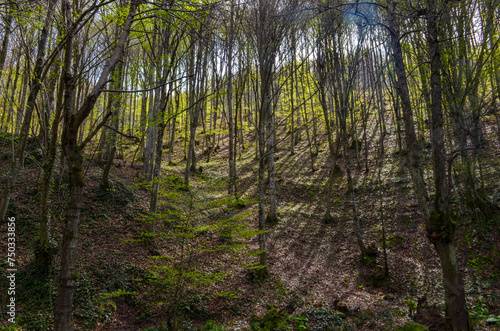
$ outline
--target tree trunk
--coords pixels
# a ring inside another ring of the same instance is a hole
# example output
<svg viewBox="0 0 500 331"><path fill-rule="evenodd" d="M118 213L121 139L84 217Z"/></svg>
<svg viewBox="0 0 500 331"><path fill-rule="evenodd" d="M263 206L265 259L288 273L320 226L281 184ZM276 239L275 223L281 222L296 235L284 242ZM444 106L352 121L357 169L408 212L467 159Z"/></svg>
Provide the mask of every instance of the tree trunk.
<svg viewBox="0 0 500 331"><path fill-rule="evenodd" d="M77 144L78 132L82 123L90 113L108 80L108 76L114 69L122 55L131 27L133 18L140 2L132 0L128 15L125 21L123 33L118 41L114 52L107 64L102 70L99 78L92 90L86 97L82 105L76 113L72 112L73 103L67 102L65 106L63 136L63 153L69 168L70 192L66 212L61 255L61 266L59 278L59 288L54 311L54 331L65 331L74 330L72 319L72 307L77 275L75 268L78 252L78 238L80 214L83 198L83 190L84 184L82 168L83 161L82 152ZM66 92L74 91L74 86L67 81ZM69 0L65 0L63 4L71 14L71 8Z"/></svg>
<svg viewBox="0 0 500 331"><path fill-rule="evenodd" d="M265 205L265 185L264 181L265 161L265 127L263 118L259 118L258 142L259 160L258 182L259 196L258 212L259 222L259 231L261 231L258 236L260 255L260 268L258 272L259 278L264 278L267 274L267 262L266 239L265 230L266 230ZM259 117L263 117L263 112L261 107Z"/></svg>
<svg viewBox="0 0 500 331"><path fill-rule="evenodd" d="M401 100L405 130L405 141L408 151L408 165L414 188L419 204L420 209L424 219L428 219L430 215L429 209L427 204L429 199L420 164L421 156L421 149L417 141L414 124L413 115L405 68L400 40L399 23L397 20L395 9L395 3L390 0L389 19L390 35L397 81L396 82L396 88L398 95Z"/></svg>
<svg viewBox="0 0 500 331"><path fill-rule="evenodd" d="M152 177L154 162L154 148L156 139L157 121L157 111L159 94L160 92L158 88L150 91L149 96L148 123L147 123L146 146L144 152L144 166L143 173L146 181L152 181ZM153 73L150 71L148 74L148 79L150 87L153 85ZM156 34L152 41L152 50L154 51L156 48Z"/></svg>
<svg viewBox="0 0 500 331"><path fill-rule="evenodd" d="M3 69L5 62L9 45L10 36L12 31L12 26L11 28L13 17L13 8L12 8L15 4L16 3L11 3L8 7L7 11L7 16L5 20L5 26L4 37L2 41L2 48L0 52L0 77L1 79Z"/></svg>
<svg viewBox="0 0 500 331"><path fill-rule="evenodd" d="M454 235L454 225L450 218L449 203L449 188L447 187L446 172L447 161L444 143L442 103L441 74L441 67L438 26L438 17L436 0L428 0L427 29L431 69L431 131L433 155L434 182L435 188L434 209L430 218L426 220L426 233L433 243L440 258L443 275L443 282L445 294L446 314L454 331L469 330L473 329L467 309L463 284L453 243Z"/></svg>
<svg viewBox="0 0 500 331"><path fill-rule="evenodd" d="M109 176L116 150L117 138L117 134L116 130L119 130L119 113L121 106L121 94L116 92L111 92L109 96L107 113L112 113L112 126L115 130L107 129L105 147L104 160L105 164L103 169L102 182L103 189L111 189L111 184L109 180ZM123 85L123 77L124 63L121 57L114 72L111 74L112 78L111 86L113 90L120 90ZM119 35L117 30L117 36Z"/></svg>
<svg viewBox="0 0 500 331"><path fill-rule="evenodd" d="M276 192L275 169L275 129L275 123L274 112L271 107L268 116L267 125L268 127L266 131L267 139L267 152L268 166L269 188L269 193L270 205L269 212L267 216L267 220L268 224L276 224L278 220L277 213L277 199Z"/></svg>
<svg viewBox="0 0 500 331"><path fill-rule="evenodd" d="M228 90L227 96L228 112L229 140L229 184L228 193L231 199L235 199L236 181L235 152L234 144L235 140L234 130L233 111L233 79L232 75L233 57L234 22L234 1L231 1L230 20L228 41L227 48L228 59L227 62ZM233 208L229 206L229 216L233 218Z"/></svg>
<svg viewBox="0 0 500 331"><path fill-rule="evenodd" d="M190 76L192 76L188 79L189 85L189 112L185 112L187 117L188 113L189 113L189 144L186 157L185 179L185 183L188 184L190 175L191 165L193 161L194 152L195 136L195 120L197 120L197 116L196 112L197 108L195 104L195 82L196 78L194 74L195 72L195 54L194 49L191 52L189 61L188 70ZM186 135L187 133L187 127L186 129Z"/></svg>
<svg viewBox="0 0 500 331"><path fill-rule="evenodd" d="M5 219L13 188L17 180L17 177L24 162L24 154L31 124L32 114L35 107L36 99L41 88L41 80L39 79L43 69L45 53L50 25L54 11L55 4L56 0L48 0L47 15L40 36L38 47L38 51L35 65L34 74L30 87L27 105L22 125L19 139L10 169L9 177L2 193L2 197L0 201L0 222Z"/></svg>
<svg viewBox="0 0 500 331"><path fill-rule="evenodd" d="M469 316L466 306L466 302L464 292L464 286L460 273L454 245L450 243L446 243L441 240L439 240L433 243L439 257L443 275L443 282L445 295L446 311L446 316L451 326L453 331L475 330Z"/></svg>
<svg viewBox="0 0 500 331"><path fill-rule="evenodd" d="M169 83L169 90L164 86L171 72L175 72L176 68L172 69L173 64L169 64L162 60L162 73L160 81L161 86L160 91L161 95L159 103L158 120L159 120L156 141L156 148L154 164L152 190L151 189L150 209L150 213L153 214L157 213L158 205L158 197L161 178L161 167L163 151L163 139L167 122L165 118L166 109L169 102L169 97L172 90L173 83ZM166 53L169 48L170 42L171 30L167 29L163 30L160 37L161 41L160 58L165 58ZM170 55L171 63L175 63L174 59L175 55L176 47L174 47ZM153 221L148 226L148 231L152 233L155 230Z"/></svg>
<svg viewBox="0 0 500 331"><path fill-rule="evenodd" d="M71 73L71 66L73 39L68 37L65 49L65 56L57 94L57 97L53 120L50 129L50 136L48 142L48 149L47 154L43 168L43 176L41 192L41 205L40 228L39 236L40 238L40 248L36 251L40 254L35 256L39 270L43 274L47 272L52 262L52 252L49 243L49 224L50 220L48 204L53 171L56 158L59 128L59 122L63 109L63 102L67 105L72 103L74 83ZM68 35L73 31L67 31Z"/></svg>
<svg viewBox="0 0 500 331"><path fill-rule="evenodd" d="M65 157L68 163L70 183L70 190L68 202L66 210L61 260L61 268L59 276L59 289L55 309L54 317L55 323L53 328L57 331L63 331L74 330L72 323L72 310L73 298L76 287L77 274L75 268L77 258L80 215L83 197L83 189L84 185L82 169L83 158L81 152L76 145L76 132L73 132L74 139L65 143L63 149ZM67 132L63 135L66 140L71 132Z"/></svg>

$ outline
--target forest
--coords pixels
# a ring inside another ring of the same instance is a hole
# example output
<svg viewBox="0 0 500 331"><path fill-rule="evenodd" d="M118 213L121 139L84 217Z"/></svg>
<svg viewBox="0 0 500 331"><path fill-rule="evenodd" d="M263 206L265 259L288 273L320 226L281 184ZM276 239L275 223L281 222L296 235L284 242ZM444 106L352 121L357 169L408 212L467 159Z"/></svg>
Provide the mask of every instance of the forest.
<svg viewBox="0 0 500 331"><path fill-rule="evenodd" d="M18 0L0 0L0 286L0 330L266 330L498 330L500 323L500 0Z"/></svg>

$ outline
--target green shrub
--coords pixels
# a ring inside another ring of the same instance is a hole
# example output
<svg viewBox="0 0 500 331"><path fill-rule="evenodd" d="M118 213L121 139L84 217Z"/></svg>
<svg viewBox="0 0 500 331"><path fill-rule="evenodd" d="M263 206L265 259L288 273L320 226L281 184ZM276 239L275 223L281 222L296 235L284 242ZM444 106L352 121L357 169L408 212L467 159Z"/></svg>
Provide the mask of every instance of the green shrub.
<svg viewBox="0 0 500 331"><path fill-rule="evenodd" d="M430 330L426 327L418 323L414 322L409 322L401 326L399 326L395 328L395 331L428 331Z"/></svg>
<svg viewBox="0 0 500 331"><path fill-rule="evenodd" d="M318 308L313 310L302 313L302 315L308 319L310 326L308 330L313 331L327 330L344 331L348 331L352 330L351 326L343 319L343 314L335 311L331 311L326 308Z"/></svg>
<svg viewBox="0 0 500 331"><path fill-rule="evenodd" d="M276 307L271 307L262 318L255 316L252 317L250 323L252 330L259 331L285 331L292 330L288 324L288 315L284 312L277 311Z"/></svg>
<svg viewBox="0 0 500 331"><path fill-rule="evenodd" d="M198 330L201 331L225 331L225 327L222 325L212 320L209 320L203 327Z"/></svg>
<svg viewBox="0 0 500 331"><path fill-rule="evenodd" d="M147 271L147 275L142 276L137 280L155 288L141 298L146 304L153 302L157 306L164 306L166 324L173 328L186 318L206 320L208 313L199 294L199 289L224 279L231 272L225 268L214 268L211 272L201 267L207 255L229 254L235 256L243 253L244 244L240 243L242 238L255 236L255 232L242 219L247 213L237 213L230 219L221 215L221 210L230 207L234 201L225 197L221 198L211 194L210 190L219 188L215 182L206 183L211 189L201 191L195 186L187 186L179 176L169 176L160 180L158 198L159 212L146 214L145 221L155 223L155 233L143 233L132 241L142 241L155 249L150 249L152 262Z"/></svg>

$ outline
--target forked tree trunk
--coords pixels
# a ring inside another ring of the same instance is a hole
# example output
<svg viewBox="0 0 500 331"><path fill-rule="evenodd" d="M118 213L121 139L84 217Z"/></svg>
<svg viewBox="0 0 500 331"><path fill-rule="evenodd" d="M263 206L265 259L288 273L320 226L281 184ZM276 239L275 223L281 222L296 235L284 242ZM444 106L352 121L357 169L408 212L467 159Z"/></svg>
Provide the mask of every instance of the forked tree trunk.
<svg viewBox="0 0 500 331"><path fill-rule="evenodd" d="M442 269L446 308L446 315L454 331L473 330L473 326L468 314L465 297L465 293L453 242L454 238L454 225L451 219L449 207L449 189L447 185L446 167L447 163L444 141L442 103L441 72L441 67L438 26L438 14L436 0L428 0L427 29L431 69L431 131L433 155L434 182L435 186L434 208L430 218L426 219L426 231L439 256Z"/></svg>
<svg viewBox="0 0 500 331"><path fill-rule="evenodd" d="M70 182L70 192L65 216L61 257L61 265L59 277L59 288L54 311L54 331L67 331L74 330L72 319L72 311L73 297L75 292L77 275L75 267L78 254L78 237L81 207L82 207L84 182L82 169L83 161L82 152L77 143L79 129L84 120L88 117L108 80L108 76L114 69L122 55L131 27L134 15L141 1L132 0L128 15L125 21L123 32L116 45L114 53L102 70L100 77L92 90L86 97L82 105L76 113L72 112L73 103L68 101L65 105L64 124L62 140L64 156L68 165ZM66 11L71 12L70 0L64 0L63 5ZM70 79L65 87L67 92L75 91Z"/></svg>

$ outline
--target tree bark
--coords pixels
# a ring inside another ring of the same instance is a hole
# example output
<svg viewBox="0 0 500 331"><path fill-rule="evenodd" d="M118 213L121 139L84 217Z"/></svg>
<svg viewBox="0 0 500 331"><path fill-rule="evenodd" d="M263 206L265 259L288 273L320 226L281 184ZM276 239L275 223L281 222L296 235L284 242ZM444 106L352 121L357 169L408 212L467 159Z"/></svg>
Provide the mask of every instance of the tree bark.
<svg viewBox="0 0 500 331"><path fill-rule="evenodd" d="M231 1L229 33L228 39L227 50L228 57L227 64L228 86L227 100L228 106L228 115L229 137L229 158L228 162L229 168L229 184L228 193L231 199L235 199L236 181L235 153L234 142L234 132L233 109L233 79L232 75L233 55L234 24L234 1ZM233 208L229 206L229 216L233 218Z"/></svg>
<svg viewBox="0 0 500 331"><path fill-rule="evenodd" d="M396 10L394 1L389 1L389 24L394 63L397 78L396 85L397 94L401 100L405 130L405 141L408 151L408 165L414 188L419 204L420 210L425 219L429 218L430 214L428 206L428 195L426 186L420 164L421 162L421 149L417 141L414 124L413 115L405 68L404 63L400 37L399 23L396 16Z"/></svg>
<svg viewBox="0 0 500 331"><path fill-rule="evenodd" d="M8 7L7 12L7 16L5 20L5 26L4 37L2 41L2 48L0 52L0 78L1 76L7 55L7 51L9 46L10 37L12 30L12 26L13 14L12 16L13 8L12 8L15 4L16 3L11 3Z"/></svg>
<svg viewBox="0 0 500 331"><path fill-rule="evenodd" d="M431 217L425 221L427 234L433 243L440 259L443 275L446 309L446 315L454 331L474 329L468 314L463 283L460 273L453 242L454 236L454 226L450 217L449 202L449 189L447 185L446 167L447 163L444 141L442 105L441 70L437 5L435 0L428 0L427 25L427 34L429 47L431 74L431 130L433 157L434 185L435 187L434 206Z"/></svg>
<svg viewBox="0 0 500 331"><path fill-rule="evenodd" d="M53 14L56 1L54 0L48 0L47 16L46 16L39 40L36 61L25 113L19 139L11 166L8 180L4 188L0 202L0 222L5 219L12 192L14 186L17 180L17 177L24 162L24 154L30 128L33 111L35 107L36 99L41 88L41 82L40 77L42 73L43 69L46 48L49 30Z"/></svg>
<svg viewBox="0 0 500 331"><path fill-rule="evenodd" d="M109 75L114 69L122 55L131 27L134 15L141 1L132 0L128 15L125 21L123 32L116 45L115 51L102 71L98 81L90 93L86 97L82 105L76 113L72 112L73 103L68 101L65 105L63 136L63 153L68 164L70 181L70 193L66 211L61 256L61 267L59 277L59 288L54 311L54 331L65 331L74 330L71 316L73 300L76 284L77 274L75 270L75 266L78 254L78 237L81 206L82 206L84 181L82 167L83 161L82 152L77 143L79 127L90 113L108 80ZM71 80L66 82L66 92L74 91ZM72 10L69 1L65 0L66 10Z"/></svg>
<svg viewBox="0 0 500 331"><path fill-rule="evenodd" d="M63 110L63 104L71 104L73 101L73 78L71 74L71 65L73 42L73 38L68 38L65 48L64 64L62 70L57 95L54 116L50 130L50 136L48 140L48 146L47 155L43 167L43 174L41 194L41 203L40 230L39 234L40 240L39 255L35 257L40 271L42 274L48 271L48 269L52 262L52 252L49 243L49 224L50 220L48 204L53 171L56 157L60 118ZM73 31L65 31L69 35Z"/></svg>
<svg viewBox="0 0 500 331"><path fill-rule="evenodd" d="M103 170L102 181L103 188L107 190L111 188L111 184L109 180L109 176L116 150L117 138L117 134L116 130L119 130L119 113L121 106L121 94L116 92L111 92L109 96L107 113L111 113L112 123L111 125L116 129L114 130L109 129L106 131L105 153L103 153L105 162ZM112 74L112 81L111 86L113 90L120 90L123 85L123 77L124 63L121 57L120 58L115 70Z"/></svg>

